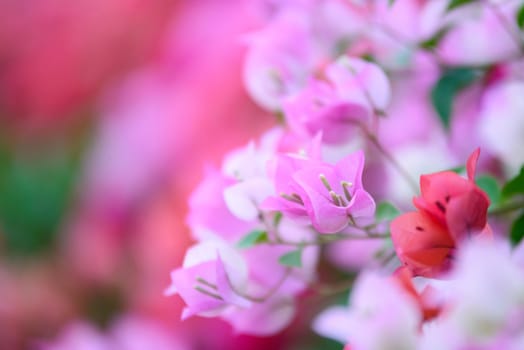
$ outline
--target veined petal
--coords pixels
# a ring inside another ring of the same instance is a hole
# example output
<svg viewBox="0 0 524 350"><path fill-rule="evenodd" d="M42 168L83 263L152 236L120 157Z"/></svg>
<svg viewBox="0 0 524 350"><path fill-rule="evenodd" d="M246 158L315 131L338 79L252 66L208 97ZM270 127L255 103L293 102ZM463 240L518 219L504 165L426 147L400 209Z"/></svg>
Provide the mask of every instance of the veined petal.
<svg viewBox="0 0 524 350"><path fill-rule="evenodd" d="M483 230L487 223L487 212L490 201L485 193L477 189L472 189L472 190L462 195L452 198L448 204L446 216L446 221L449 231L458 242L472 235L480 233Z"/></svg>
<svg viewBox="0 0 524 350"><path fill-rule="evenodd" d="M480 148L477 148L469 157L467 161L467 166L466 164L468 179L473 182L474 182L475 172L476 172L476 168L480 154Z"/></svg>
<svg viewBox="0 0 524 350"><path fill-rule="evenodd" d="M370 217L374 215L376 206L374 200L369 193L361 189L357 189L348 207L348 213L357 218L360 217Z"/></svg>
<svg viewBox="0 0 524 350"><path fill-rule="evenodd" d="M448 268L448 256L455 247L455 242L444 226L440 224L429 216L420 212L411 212L402 215L395 219L390 225L393 243L399 259L414 273L418 275L431 276Z"/></svg>
<svg viewBox="0 0 524 350"><path fill-rule="evenodd" d="M362 175L364 166L365 158L364 154L362 150L358 150L340 160L335 166L335 170L336 174L339 179L339 183L342 180L349 182L353 185L351 187L355 189L358 189L362 187Z"/></svg>
<svg viewBox="0 0 524 350"><path fill-rule="evenodd" d="M224 264L221 257L219 252L217 252L216 270L216 274L217 288L220 295L224 300L227 303L241 307L250 307L252 303L245 298L239 295L232 285Z"/></svg>

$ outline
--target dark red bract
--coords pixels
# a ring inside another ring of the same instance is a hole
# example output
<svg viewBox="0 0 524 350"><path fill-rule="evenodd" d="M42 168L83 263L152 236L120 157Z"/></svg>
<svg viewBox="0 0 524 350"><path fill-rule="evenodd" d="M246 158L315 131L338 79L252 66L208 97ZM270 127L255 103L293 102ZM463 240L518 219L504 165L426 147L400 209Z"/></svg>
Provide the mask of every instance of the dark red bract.
<svg viewBox="0 0 524 350"><path fill-rule="evenodd" d="M422 176L420 180L421 196L414 198L413 202L418 211L410 212L400 216L391 223L391 232L394 245L398 256L402 263L415 275L430 277L434 277L448 270L454 257L456 248L463 240L482 235L491 235L491 230L487 222L487 212L490 202L488 196L474 183L474 176L480 151L478 148L469 158L467 164L467 179L451 171L444 171Z"/></svg>

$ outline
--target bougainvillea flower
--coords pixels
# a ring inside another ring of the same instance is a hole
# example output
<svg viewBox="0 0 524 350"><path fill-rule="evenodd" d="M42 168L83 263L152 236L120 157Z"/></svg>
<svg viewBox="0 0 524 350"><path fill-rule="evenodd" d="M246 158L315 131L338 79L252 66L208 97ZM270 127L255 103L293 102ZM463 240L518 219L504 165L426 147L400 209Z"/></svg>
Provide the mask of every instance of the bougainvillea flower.
<svg viewBox="0 0 524 350"><path fill-rule="evenodd" d="M437 275L448 270L454 254L455 242L445 227L433 219L427 214L423 212L410 212L400 216L392 222L390 226L393 243L400 261L416 275L429 277Z"/></svg>
<svg viewBox="0 0 524 350"><path fill-rule="evenodd" d="M445 310L431 326L425 328L418 349L428 350L447 349L522 349L522 321L524 286L524 270L514 260L515 251L511 252L508 241L493 241L477 240L468 242L458 252L455 265L445 284L438 287L445 303Z"/></svg>
<svg viewBox="0 0 524 350"><path fill-rule="evenodd" d="M190 209L187 224L191 227L193 235L198 239L204 239L198 234L208 230L220 235L224 239L230 241L237 241L240 237L253 228L253 222L242 220L232 214L227 205L224 198L224 193L225 189L236 184L237 180L226 176L214 169L208 169L204 178L200 184L191 195L189 199L189 207Z"/></svg>
<svg viewBox="0 0 524 350"><path fill-rule="evenodd" d="M343 56L326 68L326 76L333 84L343 99L363 106L370 112L374 110L380 111L385 110L389 103L391 98L391 87L388 78L382 69L376 64L361 59Z"/></svg>
<svg viewBox="0 0 524 350"><path fill-rule="evenodd" d="M302 198L305 194L301 187L297 184L294 178L294 174L305 168L322 164L322 162L315 159L306 158L292 155L281 155L273 162L268 164L274 180L275 189L278 195L269 197L262 203L261 208L265 210L274 210L281 211L291 218L308 224L307 215L307 211L304 205Z"/></svg>
<svg viewBox="0 0 524 350"><path fill-rule="evenodd" d="M227 306L232 305L243 307L249 307L252 303L237 293L245 290L248 278L248 268L242 257L233 249L224 244L209 241L192 246L187 252L182 267L175 270L171 273L172 285L166 290L165 295L179 294L187 305L182 314L182 320L197 314L204 316L212 316L222 313Z"/></svg>
<svg viewBox="0 0 524 350"><path fill-rule="evenodd" d="M524 294L524 270L513 261L509 246L506 242L478 240L466 243L459 253L455 267L450 277L456 283L450 284L450 303L454 304L446 313L447 318L464 334L475 340L484 341L497 334L512 334L512 329L521 329ZM515 349L521 347L509 347Z"/></svg>
<svg viewBox="0 0 524 350"><path fill-rule="evenodd" d="M464 240L473 236L491 236L491 230L487 222L487 211L489 204L489 198L474 182L476 165L480 152L478 148L469 158L467 164L468 180L451 171L444 171L428 175L421 176L421 196L414 199L414 204L419 211L404 214L395 219L391 224L391 231L392 239L400 261L416 275L434 277L448 270L454 257L456 247Z"/></svg>
<svg viewBox="0 0 524 350"><path fill-rule="evenodd" d="M515 176L519 171L524 161L524 139L522 136L522 130L524 130L524 120L521 115L524 115L524 101L521 96L524 96L524 81L509 78L501 82L491 85L483 94L482 100L480 103L482 107L479 117L478 126L480 140L490 153L497 156L502 162L506 171L506 175L510 177ZM522 71L524 66L515 69L514 75L518 71ZM501 141L501 135L505 135L502 143ZM508 69L506 65L503 69Z"/></svg>
<svg viewBox="0 0 524 350"><path fill-rule="evenodd" d="M437 292L431 285L427 285L422 291L417 290L413 282L413 274L410 269L403 267L399 267L394 273L392 277L404 290L407 294L411 296L418 305L424 322L433 319L439 315L443 307L439 302L431 297Z"/></svg>
<svg viewBox="0 0 524 350"><path fill-rule="evenodd" d="M223 316L232 326L236 333L245 333L260 336L268 336L273 335L279 332L284 328L289 325L296 313L295 299L290 296L277 294L271 297L263 303L255 303L248 309L235 309L232 313L227 313Z"/></svg>
<svg viewBox="0 0 524 350"><path fill-rule="evenodd" d="M287 189L292 192L280 192L280 196L270 197L264 204L265 209L278 210L296 217L302 217L306 215L318 232L323 233L335 233L344 229L351 221L359 218L370 217L374 215L375 207L375 202L368 192L364 190L361 178L364 165L364 155L362 150L349 155L334 165L317 161L305 161L292 163L285 162L281 165L289 170L296 169L297 165L302 167L292 173L286 172L277 172L282 177L277 176L275 180L277 189ZM283 182L283 187L278 183Z"/></svg>
<svg viewBox="0 0 524 350"><path fill-rule="evenodd" d="M246 56L243 75L245 87L252 98L262 107L268 110L279 110L281 106L281 99L291 93L295 92L305 83L307 75L313 66L314 51L312 46L307 19L303 13L296 11L287 11L280 14L265 28L261 31L250 35L246 38L249 46Z"/></svg>
<svg viewBox="0 0 524 350"><path fill-rule="evenodd" d="M369 113L364 105L343 100L334 87L327 82L312 79L304 89L284 101L283 108L286 119L291 129L298 134L311 137L322 131L323 141L327 143L336 144L347 142L353 133L356 127L356 123L366 118Z"/></svg>
<svg viewBox="0 0 524 350"><path fill-rule="evenodd" d="M486 226L487 220L487 211L490 202L488 196L475 184L474 179L477 161L479 156L480 150L476 149L469 158L467 164L467 168L468 180L451 171L443 171L428 175L422 175L420 180L421 192L421 196L414 199L414 205L421 211L425 211L449 230L454 239L461 240L465 237L483 231Z"/></svg>
<svg viewBox="0 0 524 350"><path fill-rule="evenodd" d="M249 283L248 290L249 294L258 296L266 294L276 286L280 286L273 294L288 296L296 295L307 289L309 283L315 280L317 276L317 265L320 249L316 246L310 246L302 248L301 259L301 268L290 269L286 266L279 262L279 258L293 249L286 245L266 244L260 244L243 251L244 259L249 267Z"/></svg>
<svg viewBox="0 0 524 350"><path fill-rule="evenodd" d="M333 306L322 312L314 321L313 328L317 333L350 345L351 349L359 350L364 349L416 349L418 329L421 321L421 316L416 303L400 285L392 280L372 272L367 271L359 276L352 291L349 307L339 306Z"/></svg>

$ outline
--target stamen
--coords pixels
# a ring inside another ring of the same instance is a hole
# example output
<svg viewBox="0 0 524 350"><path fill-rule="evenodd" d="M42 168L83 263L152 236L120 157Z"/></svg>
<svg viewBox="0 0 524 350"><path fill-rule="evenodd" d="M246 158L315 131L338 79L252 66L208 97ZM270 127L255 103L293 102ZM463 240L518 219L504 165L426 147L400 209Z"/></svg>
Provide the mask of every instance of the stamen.
<svg viewBox="0 0 524 350"><path fill-rule="evenodd" d="M200 286L194 286L194 289L201 293L218 300L222 300L223 302L223 298L219 295L209 291L205 289Z"/></svg>
<svg viewBox="0 0 524 350"><path fill-rule="evenodd" d="M332 189L327 179L324 174L320 174L319 177L321 181L328 191L332 191Z"/></svg>
<svg viewBox="0 0 524 350"><path fill-rule="evenodd" d="M346 207L348 205L347 203L341 195L337 195L337 197L342 206Z"/></svg>
<svg viewBox="0 0 524 350"><path fill-rule="evenodd" d="M299 204L304 205L304 203L300 197L300 196L295 193L294 193L290 195L284 193L280 193L280 196L285 199L292 202Z"/></svg>
<svg viewBox="0 0 524 350"><path fill-rule="evenodd" d="M345 196L348 201L351 201L352 197L349 191L349 187L353 185L352 183L345 181L341 181L341 185L343 189L344 193Z"/></svg>
<svg viewBox="0 0 524 350"><path fill-rule="evenodd" d="M332 200L336 206L341 206L341 204L339 200L340 196L337 195L334 191L330 190L329 193L331 197Z"/></svg>
<svg viewBox="0 0 524 350"><path fill-rule="evenodd" d="M197 280L196 281L206 286L215 290L218 290L218 287L214 284L200 277L199 277L195 279Z"/></svg>

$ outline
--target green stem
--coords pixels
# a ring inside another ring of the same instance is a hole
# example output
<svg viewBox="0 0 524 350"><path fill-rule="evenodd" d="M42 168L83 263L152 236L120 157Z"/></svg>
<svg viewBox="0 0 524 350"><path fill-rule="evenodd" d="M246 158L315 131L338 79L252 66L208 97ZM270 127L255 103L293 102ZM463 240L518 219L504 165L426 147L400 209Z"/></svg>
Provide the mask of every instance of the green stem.
<svg viewBox="0 0 524 350"><path fill-rule="evenodd" d="M354 279L347 280L334 283L319 283L312 286L312 290L318 294L324 296L328 296L337 294L348 291L352 287L354 283Z"/></svg>
<svg viewBox="0 0 524 350"><path fill-rule="evenodd" d="M389 151L385 149L376 136L363 127L364 134L367 138L383 156L397 171L404 179L408 184L415 194L418 193L418 184L413 179L410 174L395 158Z"/></svg>
<svg viewBox="0 0 524 350"><path fill-rule="evenodd" d="M235 293L250 301L257 303L262 303L269 299L272 296L277 292L289 276L291 272L291 268L287 268L285 272L282 276L273 287L272 287L263 295L259 297L252 296L247 294L241 293L235 290Z"/></svg>
<svg viewBox="0 0 524 350"><path fill-rule="evenodd" d="M283 240L282 239L268 242L268 244L275 245L287 245L300 247L301 246L316 246L329 244L335 242L346 240L355 240L378 239L385 239L390 237L390 235L385 233L366 232L364 235L340 234L319 234L316 240L312 241L305 241L295 242Z"/></svg>
<svg viewBox="0 0 524 350"><path fill-rule="evenodd" d="M519 200L508 203L505 204L501 206L495 207L494 208L489 210L488 213L490 215L502 215L510 213L517 210L524 209L524 198L520 198Z"/></svg>

